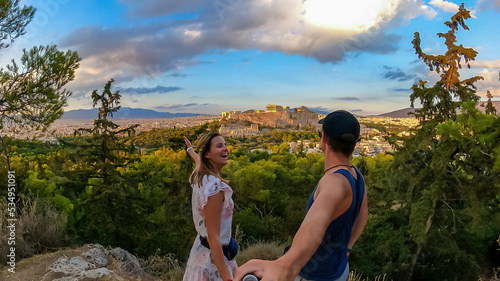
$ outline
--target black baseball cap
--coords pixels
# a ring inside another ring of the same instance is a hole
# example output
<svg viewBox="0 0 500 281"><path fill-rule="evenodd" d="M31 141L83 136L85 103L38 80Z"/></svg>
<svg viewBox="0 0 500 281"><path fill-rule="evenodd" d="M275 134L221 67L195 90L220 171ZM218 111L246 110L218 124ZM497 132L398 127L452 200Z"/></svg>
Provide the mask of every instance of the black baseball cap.
<svg viewBox="0 0 500 281"><path fill-rule="evenodd" d="M320 124L322 124L323 129L323 133L330 138L332 138L337 141L345 143L355 143L359 141L360 131L360 125L358 121L355 116L348 112L344 110L338 110L333 112L332 112L318 122Z"/></svg>

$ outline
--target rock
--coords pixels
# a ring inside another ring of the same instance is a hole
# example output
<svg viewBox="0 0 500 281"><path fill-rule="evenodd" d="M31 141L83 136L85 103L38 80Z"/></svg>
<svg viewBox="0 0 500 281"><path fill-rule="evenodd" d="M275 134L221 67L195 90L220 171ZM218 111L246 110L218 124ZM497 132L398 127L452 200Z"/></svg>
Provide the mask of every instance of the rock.
<svg viewBox="0 0 500 281"><path fill-rule="evenodd" d="M4 280L4 276L8 280L23 281L30 280L53 281L103 280L109 281L138 280L148 281L154 279L142 269L137 258L125 250L120 248L115 248L107 251L102 245L96 244L89 244L76 249L68 249L36 256L21 260L16 265L16 273L9 273L5 268L0 273L0 280Z"/></svg>
<svg viewBox="0 0 500 281"><path fill-rule="evenodd" d="M84 258L85 256L86 260L93 264L94 264L98 267L104 267L108 264L107 255L109 254L107 250L105 250L103 246L98 244L93 244L90 246L94 247L85 253L84 254Z"/></svg>
<svg viewBox="0 0 500 281"><path fill-rule="evenodd" d="M141 267L139 262L137 258L121 248L118 247L111 250L109 252L114 258L120 262L120 269L121 269L128 272L136 274L143 275L145 274L144 270Z"/></svg>
<svg viewBox="0 0 500 281"><path fill-rule="evenodd" d="M51 266L49 270L44 276L42 280L66 281L75 280L80 280L84 278L95 279L100 278L104 276L109 276L113 274L113 272L101 266L100 268L95 264L87 262L84 258L78 256L72 258L68 260L68 257L61 257ZM63 277L53 279L53 277L62 275Z"/></svg>

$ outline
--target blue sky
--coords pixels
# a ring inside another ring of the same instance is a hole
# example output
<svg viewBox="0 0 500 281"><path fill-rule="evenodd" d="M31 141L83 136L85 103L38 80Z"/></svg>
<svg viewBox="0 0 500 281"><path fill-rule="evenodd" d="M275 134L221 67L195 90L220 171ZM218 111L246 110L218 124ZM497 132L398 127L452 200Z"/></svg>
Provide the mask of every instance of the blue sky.
<svg viewBox="0 0 500 281"><path fill-rule="evenodd" d="M378 114L409 107L409 88L421 78L433 84L437 79L415 55L411 43L414 31L420 32L424 50L432 55L445 52L444 40L437 37L435 33L448 31L444 23L456 12L461 1L425 0L202 0L100 0L28 0L21 3L36 6L37 12L25 35L0 53L0 67L4 67L13 59L19 60L22 49L40 45L57 44L60 50L76 50L83 59L75 80L66 85L73 93L65 110L92 108L90 95L93 89L102 90L109 78L115 78L114 88L122 93L122 106L151 109L176 113L184 112L215 114L231 110L264 109L268 103L294 107L305 106L326 111L345 109L359 115ZM473 18L467 21L470 31L459 30L457 42L480 52L472 68L461 71L462 78L481 75L486 79L477 84L480 97L489 89L497 101L500 96L500 55L498 51L500 44L500 0L466 1L466 8L472 11Z"/></svg>

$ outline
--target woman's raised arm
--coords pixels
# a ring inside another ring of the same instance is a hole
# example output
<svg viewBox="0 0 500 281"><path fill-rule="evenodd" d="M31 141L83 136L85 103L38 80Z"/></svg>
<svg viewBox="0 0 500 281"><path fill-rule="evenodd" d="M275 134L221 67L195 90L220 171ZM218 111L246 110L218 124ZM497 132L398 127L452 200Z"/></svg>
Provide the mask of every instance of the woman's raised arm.
<svg viewBox="0 0 500 281"><path fill-rule="evenodd" d="M187 137L185 136L183 136L184 139L187 147L186 151L191 157L194 161L197 169L200 165L200 159L199 155L195 152L193 147L191 143Z"/></svg>

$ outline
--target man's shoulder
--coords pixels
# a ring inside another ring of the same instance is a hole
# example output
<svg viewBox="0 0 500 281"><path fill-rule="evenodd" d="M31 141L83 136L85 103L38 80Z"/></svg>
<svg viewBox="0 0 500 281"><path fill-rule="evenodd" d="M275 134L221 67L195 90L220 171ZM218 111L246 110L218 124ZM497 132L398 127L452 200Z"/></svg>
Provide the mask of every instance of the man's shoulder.
<svg viewBox="0 0 500 281"><path fill-rule="evenodd" d="M323 193L323 194L331 196L342 196L351 191L349 180L343 175L339 173L332 173L326 175L322 177L318 185L318 189L319 193L318 196Z"/></svg>

